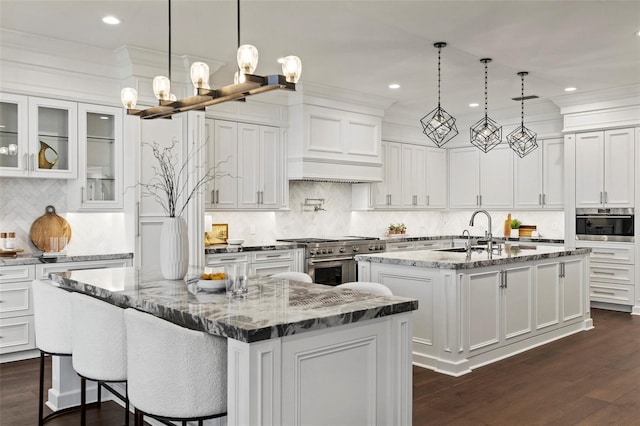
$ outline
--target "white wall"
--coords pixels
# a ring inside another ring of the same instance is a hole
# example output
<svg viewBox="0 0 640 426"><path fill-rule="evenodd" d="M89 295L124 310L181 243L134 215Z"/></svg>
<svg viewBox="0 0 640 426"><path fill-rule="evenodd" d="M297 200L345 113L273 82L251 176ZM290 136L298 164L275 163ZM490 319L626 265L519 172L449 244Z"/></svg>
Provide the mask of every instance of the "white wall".
<svg viewBox="0 0 640 426"><path fill-rule="evenodd" d="M460 235L464 229L469 229L473 235L483 235L487 227L485 218L478 216L474 228L468 225L472 211L416 211L351 211L351 184L343 183L310 182L290 181L290 211L272 212L209 212L205 214L205 229L209 230L212 223L228 223L230 238L244 238L246 243L269 242L285 237L324 237L354 235L380 237L384 236L389 224L401 222L407 224L409 236L447 235ZM512 216L521 220L523 224L536 225L542 237L562 239L564 235L564 211L512 211ZM503 225L509 211L490 211L493 221L492 226L494 235L503 237ZM314 212L312 208L302 206L305 198L325 198L325 211Z"/></svg>

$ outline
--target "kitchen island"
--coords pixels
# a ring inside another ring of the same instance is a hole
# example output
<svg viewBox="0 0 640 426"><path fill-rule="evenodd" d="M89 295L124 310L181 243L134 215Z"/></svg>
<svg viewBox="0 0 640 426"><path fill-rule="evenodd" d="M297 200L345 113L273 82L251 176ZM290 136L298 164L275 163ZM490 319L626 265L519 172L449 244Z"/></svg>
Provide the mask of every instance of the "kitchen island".
<svg viewBox="0 0 640 426"><path fill-rule="evenodd" d="M417 309L417 301L411 298L375 296L331 287L263 277L250 277L248 294L230 298L225 293L201 291L196 283L199 271L193 271L195 280L167 281L133 268L106 269L51 273L52 284L91 295L123 308L132 307L186 327L228 338L228 425L356 424L383 425L393 424L402 425L410 424L412 412L411 329L411 311Z"/></svg>
<svg viewBox="0 0 640 426"><path fill-rule="evenodd" d="M485 250L444 249L397 252L356 256L360 281L373 281L386 285L397 295L419 299L420 309L414 312L413 333L413 364L457 377L469 373L474 368L499 360L568 335L593 328L589 307L589 249L567 249L563 247L514 245L507 245L491 255Z"/></svg>

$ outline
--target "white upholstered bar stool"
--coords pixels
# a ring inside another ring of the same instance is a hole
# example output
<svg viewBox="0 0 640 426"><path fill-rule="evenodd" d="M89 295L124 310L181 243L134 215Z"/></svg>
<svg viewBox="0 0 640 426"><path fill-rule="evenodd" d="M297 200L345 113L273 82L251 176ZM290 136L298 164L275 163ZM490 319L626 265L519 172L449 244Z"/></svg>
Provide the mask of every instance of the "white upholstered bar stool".
<svg viewBox="0 0 640 426"><path fill-rule="evenodd" d="M299 281L306 283L313 283L311 276L305 273L301 272L296 272L291 271L287 272L283 272L277 273L270 275L270 277L284 279L286 280Z"/></svg>
<svg viewBox="0 0 640 426"><path fill-rule="evenodd" d="M34 322L36 345L40 352L39 393L39 410L38 422L40 426L50 419L77 408L73 407L56 411L43 418L44 392L44 371L45 355L54 356L72 356L71 331L71 316L70 293L47 282L36 280L32 282L32 289L34 309Z"/></svg>
<svg viewBox="0 0 640 426"><path fill-rule="evenodd" d="M129 425L129 401L127 396L126 331L124 321L124 309L92 297L78 293L71 293L71 308L72 324L71 328L73 352L72 357L73 368L81 378L81 424L86 425L86 380L98 381L98 403L101 403L101 386L106 389L125 403L125 425ZM117 391L108 383L121 382L125 384L125 396Z"/></svg>
<svg viewBox="0 0 640 426"><path fill-rule="evenodd" d="M188 421L197 421L200 426L204 420L226 416L227 412L227 343L226 338L215 336L205 332L188 329L149 314L131 308L125 310L125 318L127 334L127 354L129 397L135 409L135 425L142 425L144 415L163 421L182 421L183 425Z"/></svg>
<svg viewBox="0 0 640 426"><path fill-rule="evenodd" d="M336 286L336 288L349 289L356 291L362 292L366 292L378 295L387 296L392 296L393 294L391 290L386 286L382 284L373 282L348 282Z"/></svg>

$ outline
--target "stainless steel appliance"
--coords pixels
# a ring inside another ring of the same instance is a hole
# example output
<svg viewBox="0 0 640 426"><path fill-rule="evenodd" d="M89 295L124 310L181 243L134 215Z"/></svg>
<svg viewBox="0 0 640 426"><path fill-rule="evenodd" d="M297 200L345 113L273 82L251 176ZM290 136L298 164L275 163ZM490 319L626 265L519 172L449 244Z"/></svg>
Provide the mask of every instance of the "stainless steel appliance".
<svg viewBox="0 0 640 426"><path fill-rule="evenodd" d="M586 208L582 209L576 209L576 240L634 242L634 208L608 208L604 209L592 208Z"/></svg>
<svg viewBox="0 0 640 426"><path fill-rule="evenodd" d="M295 242L305 246L305 272L309 274L315 283L330 285L338 285L343 283L357 280L357 270L354 258L357 253L373 253L386 251L385 242L373 237L346 236L348 237L323 238L281 239L277 241Z"/></svg>

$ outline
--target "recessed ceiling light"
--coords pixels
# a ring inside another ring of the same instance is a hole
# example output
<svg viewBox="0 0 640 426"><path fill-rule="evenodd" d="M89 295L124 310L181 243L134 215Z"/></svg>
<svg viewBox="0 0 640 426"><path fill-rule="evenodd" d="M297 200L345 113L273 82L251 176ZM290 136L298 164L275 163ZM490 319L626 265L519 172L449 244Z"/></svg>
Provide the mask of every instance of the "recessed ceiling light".
<svg viewBox="0 0 640 426"><path fill-rule="evenodd" d="M391 89L396 89L400 88L400 85L397 83L392 83L391 85L390 83L388 87Z"/></svg>
<svg viewBox="0 0 640 426"><path fill-rule="evenodd" d="M479 106L479 104L477 103L470 103L469 106L470 107L474 108Z"/></svg>
<svg viewBox="0 0 640 426"><path fill-rule="evenodd" d="M110 25L116 25L120 23L120 20L117 18L113 16L106 16L102 18L102 20L103 22Z"/></svg>
<svg viewBox="0 0 640 426"><path fill-rule="evenodd" d="M575 91L578 89L575 87L566 87L564 90L564 91L569 92Z"/></svg>
<svg viewBox="0 0 640 426"><path fill-rule="evenodd" d="M640 31L638 31L634 34L639 37L640 37Z"/></svg>

